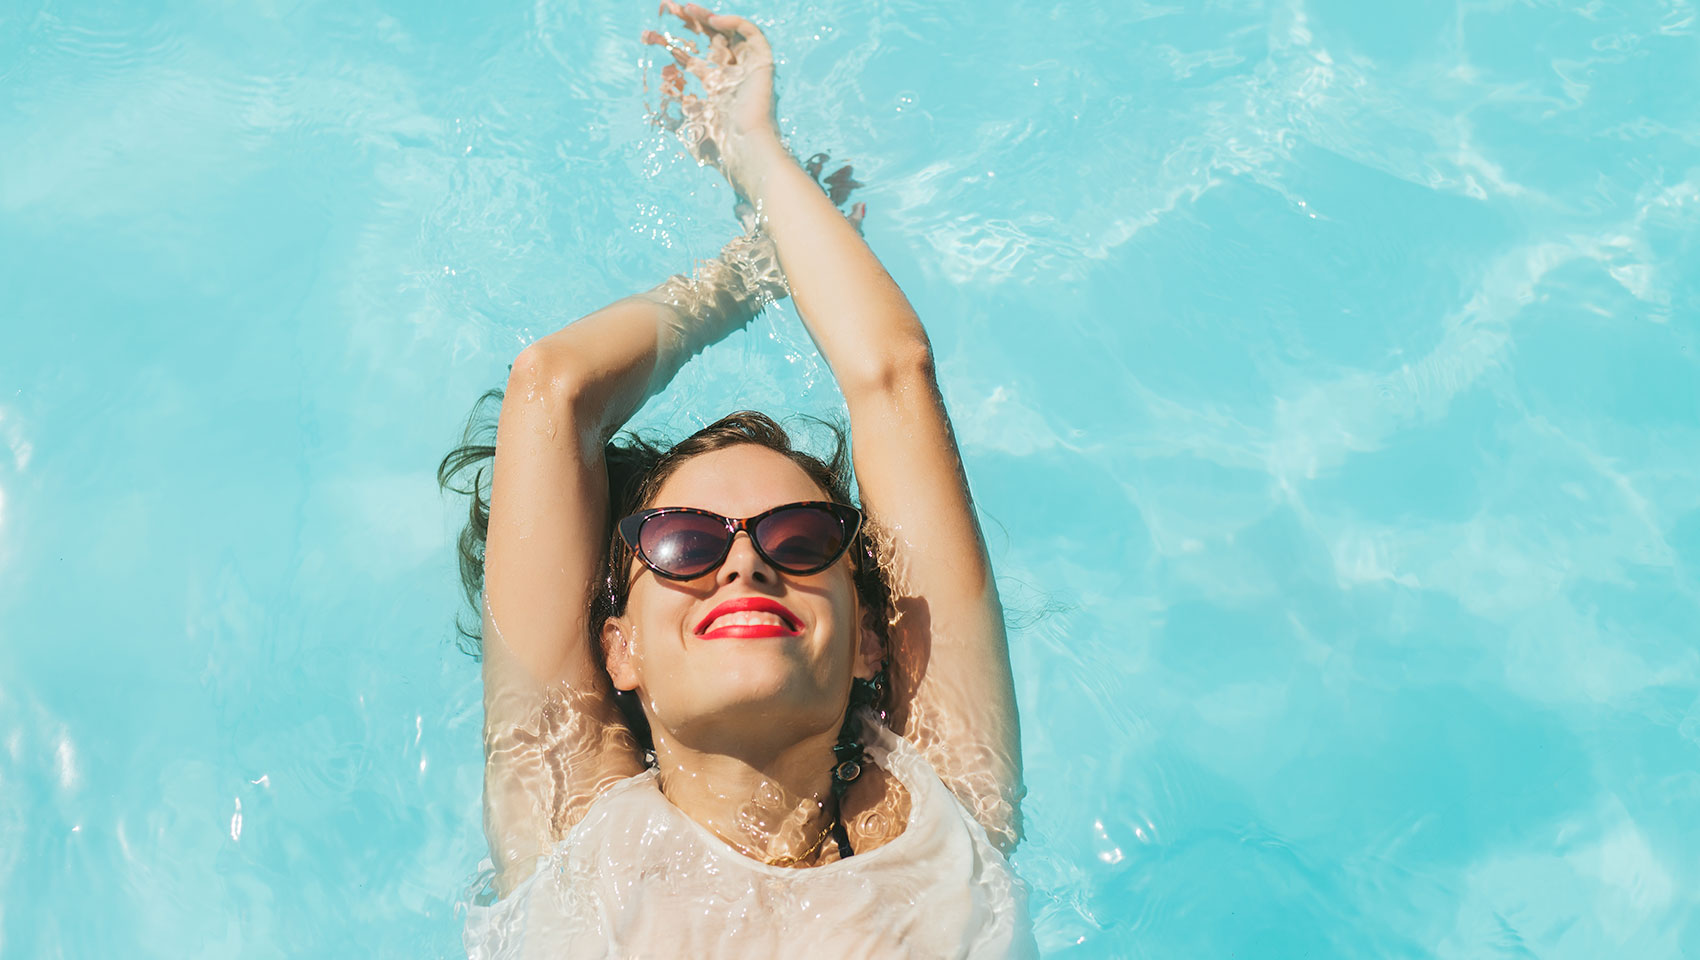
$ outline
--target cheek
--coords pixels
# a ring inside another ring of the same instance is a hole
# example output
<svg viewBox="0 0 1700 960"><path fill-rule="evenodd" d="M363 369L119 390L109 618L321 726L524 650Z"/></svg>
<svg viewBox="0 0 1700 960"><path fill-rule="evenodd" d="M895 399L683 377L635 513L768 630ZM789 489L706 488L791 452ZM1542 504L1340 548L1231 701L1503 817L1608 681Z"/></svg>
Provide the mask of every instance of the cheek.
<svg viewBox="0 0 1700 960"><path fill-rule="evenodd" d="M858 644L860 635L860 610L859 597L852 583L846 582L837 586L831 594L831 607L832 627L835 645L843 645L847 644L853 648Z"/></svg>
<svg viewBox="0 0 1700 960"><path fill-rule="evenodd" d="M854 618L860 614L860 595L856 588L856 582L852 573L847 568L842 577L840 583L841 607L849 612L847 616Z"/></svg>
<svg viewBox="0 0 1700 960"><path fill-rule="evenodd" d="M662 590L635 595L630 608L634 633L633 654L640 660L663 660L677 655L688 626L684 622L690 608L690 598Z"/></svg>

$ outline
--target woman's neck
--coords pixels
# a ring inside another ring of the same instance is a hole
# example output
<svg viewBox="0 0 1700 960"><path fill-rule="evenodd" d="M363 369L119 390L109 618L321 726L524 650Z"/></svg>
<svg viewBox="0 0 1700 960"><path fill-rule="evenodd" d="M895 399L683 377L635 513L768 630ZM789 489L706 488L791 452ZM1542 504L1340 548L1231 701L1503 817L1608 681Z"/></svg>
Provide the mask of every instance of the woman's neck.
<svg viewBox="0 0 1700 960"><path fill-rule="evenodd" d="M688 816L749 857L775 865L806 865L823 860L821 853L834 845L823 840L838 813L832 791L833 733L822 733L755 757L691 748L656 730L655 743L660 786L667 799Z"/></svg>

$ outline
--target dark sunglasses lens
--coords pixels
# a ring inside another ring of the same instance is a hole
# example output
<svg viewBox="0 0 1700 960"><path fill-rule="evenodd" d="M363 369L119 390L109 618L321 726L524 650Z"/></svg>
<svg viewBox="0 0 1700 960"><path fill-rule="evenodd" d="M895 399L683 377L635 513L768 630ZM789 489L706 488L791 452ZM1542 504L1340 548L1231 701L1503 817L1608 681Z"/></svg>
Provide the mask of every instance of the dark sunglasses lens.
<svg viewBox="0 0 1700 960"><path fill-rule="evenodd" d="M652 517L644 523L639 538L643 555L653 567L673 576L694 577L712 569L720 560L727 544L726 526L712 518L690 513L672 513Z"/></svg>
<svg viewBox="0 0 1700 960"><path fill-rule="evenodd" d="M845 547L845 525L836 514L822 507L795 507L778 511L762 520L753 532L762 550L774 564L782 569L797 571L816 569L824 566L839 555Z"/></svg>

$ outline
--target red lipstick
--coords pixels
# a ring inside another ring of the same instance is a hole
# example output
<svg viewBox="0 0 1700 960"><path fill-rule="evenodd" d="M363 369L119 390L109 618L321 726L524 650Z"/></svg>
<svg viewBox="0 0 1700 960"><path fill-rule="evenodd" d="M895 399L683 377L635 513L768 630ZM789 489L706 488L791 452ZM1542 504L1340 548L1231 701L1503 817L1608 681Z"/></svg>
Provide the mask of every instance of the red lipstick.
<svg viewBox="0 0 1700 960"><path fill-rule="evenodd" d="M698 636L708 639L741 639L798 636L801 632L801 619L781 603L764 597L743 597L726 601L713 608L699 623L695 629ZM785 625L768 623L727 625L719 627L710 632L705 632L716 619L724 615L750 611L768 613L779 617Z"/></svg>

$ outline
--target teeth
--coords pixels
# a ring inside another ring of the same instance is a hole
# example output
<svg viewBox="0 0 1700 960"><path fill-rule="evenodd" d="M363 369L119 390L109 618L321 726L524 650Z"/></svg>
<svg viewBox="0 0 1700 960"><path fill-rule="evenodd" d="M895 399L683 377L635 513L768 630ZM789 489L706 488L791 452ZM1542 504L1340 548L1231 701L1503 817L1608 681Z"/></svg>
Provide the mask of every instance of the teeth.
<svg viewBox="0 0 1700 960"><path fill-rule="evenodd" d="M789 630L791 626L783 618L776 614L754 611L747 611L723 615L712 621L704 632L710 632L721 627L741 625L776 625Z"/></svg>

